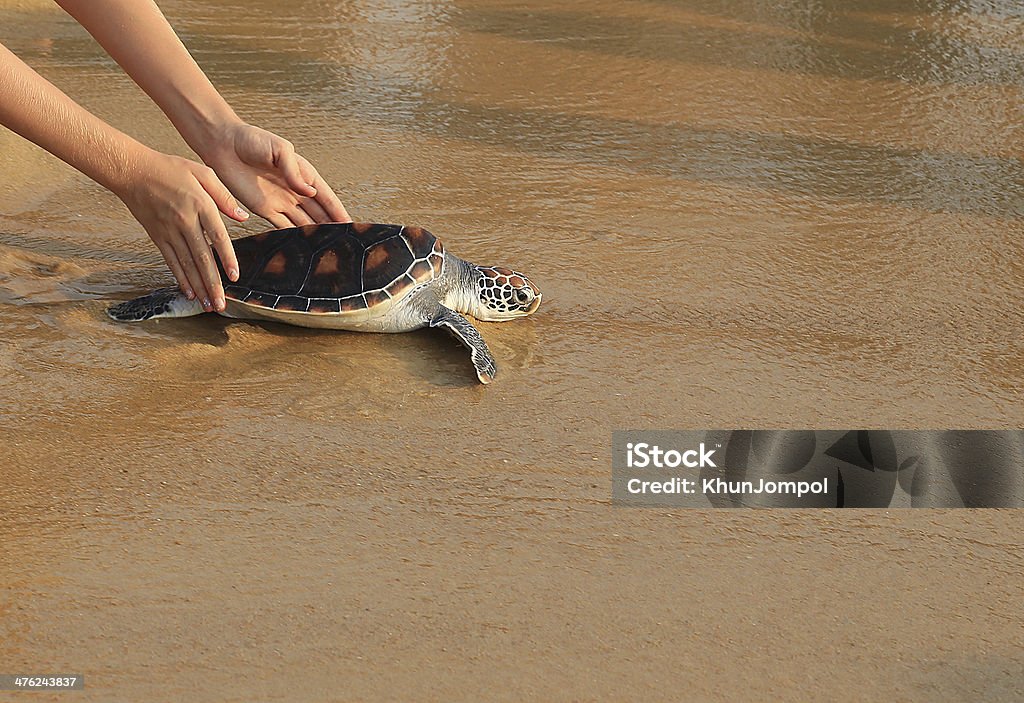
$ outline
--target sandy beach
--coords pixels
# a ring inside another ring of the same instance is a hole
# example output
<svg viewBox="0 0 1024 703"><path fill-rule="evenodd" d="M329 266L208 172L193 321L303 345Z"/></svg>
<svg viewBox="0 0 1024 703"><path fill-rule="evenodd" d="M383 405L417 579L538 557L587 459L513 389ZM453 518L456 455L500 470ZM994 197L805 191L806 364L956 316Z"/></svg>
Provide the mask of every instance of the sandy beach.
<svg viewBox="0 0 1024 703"><path fill-rule="evenodd" d="M480 387L461 347L437 330L387 336L317 331L208 316L117 326L104 308L172 282L156 249L117 197L7 130L0 137L0 673L82 673L87 687L76 693L0 693L3 701L757 700L1003 701L1024 698L1021 513L1014 510L668 510L613 507L610 494L611 432L631 428L1021 428L1024 372L1024 137L1021 130L1024 19L1010 0L909 6L894 1L797 3L430 0L204 2L165 0L158 3L209 76L243 118L286 136L319 168L357 220L426 226L464 259L524 270L545 294L539 313L519 322L479 325L501 367L495 383ZM0 41L94 113L162 152L191 155L170 124L78 25L49 3L0 1ZM229 231L239 237L269 228L256 218Z"/></svg>

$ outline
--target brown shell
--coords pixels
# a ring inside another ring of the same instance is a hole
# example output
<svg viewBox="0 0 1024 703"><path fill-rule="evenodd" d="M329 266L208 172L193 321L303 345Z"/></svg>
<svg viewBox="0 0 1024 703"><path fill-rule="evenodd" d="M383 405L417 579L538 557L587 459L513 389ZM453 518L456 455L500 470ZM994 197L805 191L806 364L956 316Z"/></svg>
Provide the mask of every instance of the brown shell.
<svg viewBox="0 0 1024 703"><path fill-rule="evenodd" d="M240 302L279 310L313 314L337 314L361 310L402 298L414 289L439 277L442 273L444 248L440 241L425 229L398 225L363 223L333 223L274 230L233 241L240 268L239 280L231 283L220 266L226 297Z"/></svg>

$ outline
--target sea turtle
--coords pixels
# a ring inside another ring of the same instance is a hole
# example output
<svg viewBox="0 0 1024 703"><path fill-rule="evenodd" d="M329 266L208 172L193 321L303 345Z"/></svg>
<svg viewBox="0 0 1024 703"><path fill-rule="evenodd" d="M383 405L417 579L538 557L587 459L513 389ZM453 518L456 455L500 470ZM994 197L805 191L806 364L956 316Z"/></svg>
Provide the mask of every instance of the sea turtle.
<svg viewBox="0 0 1024 703"><path fill-rule="evenodd" d="M225 292L227 317L276 321L300 326L374 332L403 332L429 326L446 328L468 348L480 382L489 383L496 375L496 364L481 335L462 313L484 321L505 321L533 314L541 304L541 292L522 274L506 268L473 265L445 251L440 240L423 228L386 224L354 223L332 223L273 230L233 241L240 271L238 282L229 281L218 261ZM155 318L195 316L204 312L199 300L189 300L176 288L163 288L147 295L111 306L107 311L112 320L134 322Z"/></svg>

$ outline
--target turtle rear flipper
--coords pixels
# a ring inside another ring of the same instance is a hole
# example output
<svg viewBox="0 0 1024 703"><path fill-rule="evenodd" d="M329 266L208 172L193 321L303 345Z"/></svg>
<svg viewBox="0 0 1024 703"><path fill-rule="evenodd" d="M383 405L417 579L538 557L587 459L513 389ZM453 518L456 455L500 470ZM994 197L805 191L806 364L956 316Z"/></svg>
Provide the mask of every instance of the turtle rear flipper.
<svg viewBox="0 0 1024 703"><path fill-rule="evenodd" d="M479 381L484 384L490 383L494 378L497 372L496 364L483 338L472 324L462 315L448 308L442 306L440 310L430 322L431 327L445 327L470 350L472 359Z"/></svg>
<svg viewBox="0 0 1024 703"><path fill-rule="evenodd" d="M201 314L205 311L197 299L190 300L176 288L163 288L144 296L110 306L107 310L108 317L120 322L137 322L155 318L178 317L187 317Z"/></svg>

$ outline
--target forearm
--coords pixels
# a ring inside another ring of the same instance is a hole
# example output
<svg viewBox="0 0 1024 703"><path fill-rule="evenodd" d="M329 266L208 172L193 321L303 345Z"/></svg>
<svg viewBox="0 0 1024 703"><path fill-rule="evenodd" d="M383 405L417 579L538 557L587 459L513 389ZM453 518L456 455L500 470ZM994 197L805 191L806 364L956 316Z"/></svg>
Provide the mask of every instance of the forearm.
<svg viewBox="0 0 1024 703"><path fill-rule="evenodd" d="M219 144L223 130L240 121L194 60L152 0L55 0L59 5L79 22L165 113L188 144L203 160L208 160Z"/></svg>
<svg viewBox="0 0 1024 703"><path fill-rule="evenodd" d="M0 116L0 123L53 154L110 190L117 192L132 180L138 163L148 148L94 116L33 70L5 47L0 45Z"/></svg>

